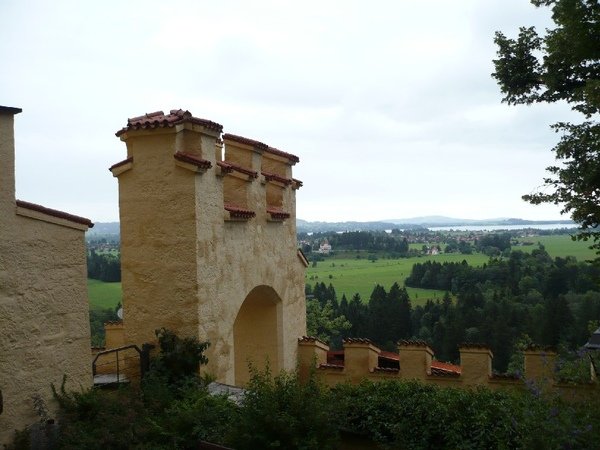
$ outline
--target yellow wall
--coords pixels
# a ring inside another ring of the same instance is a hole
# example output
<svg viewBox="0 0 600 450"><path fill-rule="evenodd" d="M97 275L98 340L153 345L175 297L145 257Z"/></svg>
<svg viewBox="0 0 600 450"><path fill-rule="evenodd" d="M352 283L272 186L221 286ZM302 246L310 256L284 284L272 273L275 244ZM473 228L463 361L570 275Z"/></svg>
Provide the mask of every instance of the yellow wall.
<svg viewBox="0 0 600 450"><path fill-rule="evenodd" d="M0 176L2 188L0 206L0 386L4 402L4 410L0 416L0 445L12 440L14 430L22 428L40 420L33 408L32 396L40 396L47 405L51 417L55 417L56 405L52 397L50 383L60 386L64 374L68 377L67 388L91 387L90 338L86 276L86 256L84 232L87 227L45 214L16 207L14 196L14 152L12 115L0 113Z"/></svg>
<svg viewBox="0 0 600 450"><path fill-rule="evenodd" d="M113 174L119 178L122 279L125 337L126 343L140 344L155 341L154 330L165 326L184 336L196 336L211 343L207 353L209 360L206 370L223 383L242 384L247 380L247 361L263 361L268 357L271 367L293 369L297 360L297 338L305 333L304 266L297 254L295 220L295 190L289 185L283 192L283 204L292 217L284 221L272 221L266 210L267 183L261 174L262 150L225 140L225 159L258 173L258 177L243 180L245 206L257 214L249 220L231 220L224 208L224 184L240 179L239 173L224 174L216 164L221 152L217 142L221 132L193 123L181 123L172 127L151 129L128 129L119 136L127 145L127 156L134 159L128 170L113 169ZM212 167L205 170L179 166L173 156L175 152L184 152L211 162ZM259 319L266 323L269 337L263 336L250 324ZM251 294L258 287L264 288L262 299L255 300ZM280 172L291 174L291 165L280 161Z"/></svg>

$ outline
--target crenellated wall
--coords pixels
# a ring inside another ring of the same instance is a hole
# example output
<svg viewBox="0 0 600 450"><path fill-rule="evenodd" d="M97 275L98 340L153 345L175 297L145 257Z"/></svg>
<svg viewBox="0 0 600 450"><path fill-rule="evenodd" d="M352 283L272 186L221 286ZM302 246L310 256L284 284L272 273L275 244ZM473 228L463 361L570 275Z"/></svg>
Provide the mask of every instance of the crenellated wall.
<svg viewBox="0 0 600 450"><path fill-rule="evenodd" d="M272 370L294 369L297 359L297 338L305 333L304 273L307 261L297 250L295 220L295 193L302 183L292 178L292 166L298 162L297 157L254 140L231 134L222 134L222 125L195 117L187 111L173 110L168 114L158 112L129 119L127 125L116 134L127 145L127 159L112 166L111 171L119 181L124 344L140 344L155 341L154 330L164 327L183 335L210 341L208 370L221 382L242 385L248 380L248 363L262 365L268 360Z"/></svg>
<svg viewBox="0 0 600 450"><path fill-rule="evenodd" d="M16 108L0 107L0 399L0 446L12 441L14 429L22 429L43 419L54 419L58 408L51 391L51 382L60 387L63 375L67 375L67 389L79 389L91 386L92 374L89 357L90 335L87 290L85 232L93 224L87 219L15 199L14 174L14 115L21 111ZM39 417L34 408L34 397L47 407L47 417Z"/></svg>
<svg viewBox="0 0 600 450"><path fill-rule="evenodd" d="M398 345L398 353L383 352L367 339L344 339L343 344L343 352L330 352L327 345L315 338L303 337L298 340L299 352L299 372L302 379L306 379L310 371L316 369L317 376L327 385L332 386L338 383L358 383L365 378L373 381L389 379L409 380L413 379L427 383L464 388L478 386L486 386L492 389L525 389L533 386L544 389L554 389L567 398L584 397L590 389L597 389L597 383L590 377L590 383L585 385L572 385L562 384L553 379L556 353L539 348L533 348L525 352L525 373L520 377L494 374L492 370L492 353L489 348L479 344L463 344L460 348L460 366L435 361L432 349L423 341L401 341Z"/></svg>

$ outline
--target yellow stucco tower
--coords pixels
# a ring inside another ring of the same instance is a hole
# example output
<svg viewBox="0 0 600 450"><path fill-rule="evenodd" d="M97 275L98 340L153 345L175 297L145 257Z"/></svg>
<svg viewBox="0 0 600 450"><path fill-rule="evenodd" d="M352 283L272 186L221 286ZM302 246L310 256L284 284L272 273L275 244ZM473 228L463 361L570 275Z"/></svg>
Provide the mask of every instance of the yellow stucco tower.
<svg viewBox="0 0 600 450"><path fill-rule="evenodd" d="M296 250L295 193L302 183L292 178L292 166L299 161L297 157L257 141L230 134L222 134L222 126L211 121L197 118L187 111L173 110L168 114L157 112L129 119L126 126L115 134L127 145L127 159L110 167L112 174L118 178L121 231L121 253L125 343L139 344L155 340L154 330L164 326L183 336L193 336L210 341L208 372L224 383L242 385L248 381L248 363L252 362L260 367L268 360L272 370L294 369L297 359L297 338L306 333L304 290L304 273L307 260Z"/></svg>

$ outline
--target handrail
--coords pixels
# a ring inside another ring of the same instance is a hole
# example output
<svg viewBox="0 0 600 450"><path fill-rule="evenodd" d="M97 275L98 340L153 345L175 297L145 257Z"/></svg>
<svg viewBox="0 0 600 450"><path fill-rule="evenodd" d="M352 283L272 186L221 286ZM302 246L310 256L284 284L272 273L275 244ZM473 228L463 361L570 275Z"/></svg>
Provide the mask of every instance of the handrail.
<svg viewBox="0 0 600 450"><path fill-rule="evenodd" d="M137 345L133 344L124 346L102 351L98 352L95 356L94 360L92 362L92 373L95 377L97 370L96 365L98 358L102 355L113 353L116 353L117 378L117 383L121 382L120 381L119 352L120 351L124 351L130 349L135 349L138 353L142 360L142 352Z"/></svg>

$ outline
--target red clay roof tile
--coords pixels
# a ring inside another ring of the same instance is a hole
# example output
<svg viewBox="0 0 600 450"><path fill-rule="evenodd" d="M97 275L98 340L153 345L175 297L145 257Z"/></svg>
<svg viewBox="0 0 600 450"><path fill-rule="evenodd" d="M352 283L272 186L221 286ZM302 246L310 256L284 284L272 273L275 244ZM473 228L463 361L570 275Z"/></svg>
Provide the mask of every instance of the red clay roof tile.
<svg viewBox="0 0 600 450"><path fill-rule="evenodd" d="M272 147L269 147L265 150L269 153L287 158L289 160L294 163L298 163L299 161L299 157L297 157L297 156L280 150Z"/></svg>
<svg viewBox="0 0 600 450"><path fill-rule="evenodd" d="M332 364L326 363L328 364L321 364L319 365L319 369L328 369L343 370L345 366L336 364Z"/></svg>
<svg viewBox="0 0 600 450"><path fill-rule="evenodd" d="M175 159L180 161L195 165L200 168L208 169L212 167L212 163L209 161L184 152L177 152L173 155Z"/></svg>
<svg viewBox="0 0 600 450"><path fill-rule="evenodd" d="M197 124L218 132L222 132L223 126L215 122L209 120L193 117L191 112L180 110L171 110L169 114L165 115L162 110L128 119L127 126L116 132L117 137L129 130L139 130L139 129L172 127L178 124L186 122Z"/></svg>
<svg viewBox="0 0 600 450"><path fill-rule="evenodd" d="M283 220L283 219L287 219L290 217L290 213L284 211L277 208L269 207L267 209L267 213L271 215L272 219Z"/></svg>
<svg viewBox="0 0 600 450"><path fill-rule="evenodd" d="M286 186L294 182L292 181L294 180L286 178L274 173L263 171L262 170L262 174L265 178L267 182L270 181L276 181L286 185Z"/></svg>
<svg viewBox="0 0 600 450"><path fill-rule="evenodd" d="M303 336L299 338L298 337L298 342L308 342L306 343L319 342L325 344L325 343L318 338L317 337L309 336Z"/></svg>
<svg viewBox="0 0 600 450"><path fill-rule="evenodd" d="M109 169L111 171L116 168L127 164L133 162L133 157L130 157L126 159L116 163L112 165Z"/></svg>
<svg viewBox="0 0 600 450"><path fill-rule="evenodd" d="M259 141L232 134L228 133L224 133L222 137L224 141L225 140L229 140L240 143L256 147L262 150L267 150L269 146Z"/></svg>
<svg viewBox="0 0 600 450"><path fill-rule="evenodd" d="M224 169L225 172L229 173L235 171L245 174L253 178L257 178L258 176L257 172L250 169L245 168L237 164L226 161L217 161L217 165Z"/></svg>
<svg viewBox="0 0 600 450"><path fill-rule="evenodd" d="M431 368L434 369L457 373L460 374L461 372L461 367L457 365L452 364L434 360L431 364Z"/></svg>
<svg viewBox="0 0 600 450"><path fill-rule="evenodd" d="M426 341L420 340L402 340L397 343L401 346L413 346L424 347L428 347L428 345Z"/></svg>
<svg viewBox="0 0 600 450"><path fill-rule="evenodd" d="M223 208L230 213L230 217L235 218L245 219L249 219L255 217L256 213L254 211L234 205L230 204L225 204Z"/></svg>
<svg viewBox="0 0 600 450"><path fill-rule="evenodd" d="M456 378L460 377L460 373L455 372L437 368L432 366L430 370L430 375L432 376L445 377L452 378Z"/></svg>
<svg viewBox="0 0 600 450"><path fill-rule="evenodd" d="M346 338L342 340L343 344L353 344L357 343L364 344L369 344L373 345L373 343L370 339L364 338Z"/></svg>
<svg viewBox="0 0 600 450"><path fill-rule="evenodd" d="M88 228L92 228L94 225L89 219L71 214L32 203L19 200L16 200L16 206L45 214L72 222L77 223L88 226Z"/></svg>

